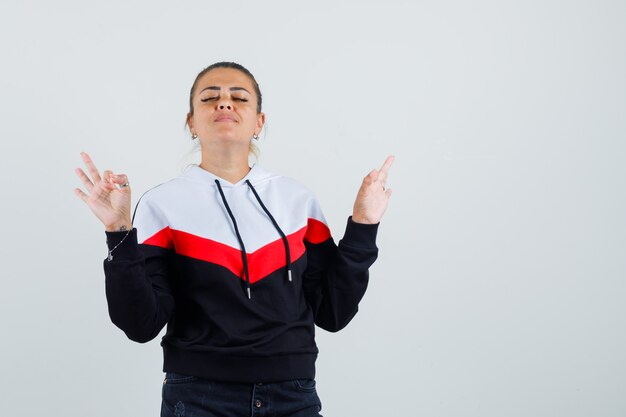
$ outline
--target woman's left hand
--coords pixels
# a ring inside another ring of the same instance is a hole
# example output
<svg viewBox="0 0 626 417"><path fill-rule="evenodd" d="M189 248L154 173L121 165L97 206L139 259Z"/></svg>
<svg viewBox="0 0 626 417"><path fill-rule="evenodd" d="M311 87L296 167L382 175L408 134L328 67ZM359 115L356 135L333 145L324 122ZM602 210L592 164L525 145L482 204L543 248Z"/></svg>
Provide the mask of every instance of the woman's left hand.
<svg viewBox="0 0 626 417"><path fill-rule="evenodd" d="M394 160L394 156L388 156L380 170L373 170L364 178L357 195L353 210L352 221L365 224L375 224L379 223L387 207L392 190L386 187L386 182L389 170Z"/></svg>

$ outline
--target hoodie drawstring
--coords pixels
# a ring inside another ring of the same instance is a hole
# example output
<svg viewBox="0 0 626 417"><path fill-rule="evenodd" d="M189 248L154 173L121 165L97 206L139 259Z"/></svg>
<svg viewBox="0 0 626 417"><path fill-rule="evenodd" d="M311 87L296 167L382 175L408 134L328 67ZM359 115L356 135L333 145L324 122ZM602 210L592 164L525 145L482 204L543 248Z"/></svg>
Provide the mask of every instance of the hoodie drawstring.
<svg viewBox="0 0 626 417"><path fill-rule="evenodd" d="M246 179L247 184L253 193L259 204L269 218L281 237L285 248L286 258L286 268L288 281L292 281L291 263L290 250L288 240L286 236L279 226L274 218L262 201L259 196L255 189L252 185L250 181Z"/></svg>
<svg viewBox="0 0 626 417"><path fill-rule="evenodd" d="M251 288L248 265L247 254L244 243L239 231L236 221L224 194L220 182L216 179L215 181L224 205L233 224L238 241L241 249L245 280L246 284L246 292L249 299L251 299ZM245 182L253 193L260 206L266 214L281 237L284 245L286 257L286 269L288 281L292 282L291 260L289 244L286 236L272 215L262 201L257 192L248 179Z"/></svg>
<svg viewBox="0 0 626 417"><path fill-rule="evenodd" d="M246 290L248 298L251 299L251 294L249 272L247 258L247 253L243 241L239 232L237 224L233 214L228 204L222 189L220 182L216 178L215 182L225 207L233 224L235 230L236 236L239 242L242 254L242 258L244 270L245 279L246 283Z"/></svg>

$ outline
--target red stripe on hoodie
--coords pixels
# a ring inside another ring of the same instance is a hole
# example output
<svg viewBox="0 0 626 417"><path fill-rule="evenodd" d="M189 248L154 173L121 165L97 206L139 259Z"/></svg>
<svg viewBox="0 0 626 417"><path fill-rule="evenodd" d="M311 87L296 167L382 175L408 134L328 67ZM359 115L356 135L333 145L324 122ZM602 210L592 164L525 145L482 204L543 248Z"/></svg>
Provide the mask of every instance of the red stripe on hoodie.
<svg viewBox="0 0 626 417"><path fill-rule="evenodd" d="M185 256L219 265L225 267L235 275L245 280L241 252L240 250L216 241L166 227L151 237L145 240L143 244L158 246L167 249L175 248L176 253ZM286 258L285 249L282 239L280 238L247 255L250 279L252 284L266 277L275 271L286 266ZM328 239L330 235L329 229L323 223L313 219L309 219L308 225L297 231L287 236L292 263L305 253L304 240L314 243L318 243Z"/></svg>

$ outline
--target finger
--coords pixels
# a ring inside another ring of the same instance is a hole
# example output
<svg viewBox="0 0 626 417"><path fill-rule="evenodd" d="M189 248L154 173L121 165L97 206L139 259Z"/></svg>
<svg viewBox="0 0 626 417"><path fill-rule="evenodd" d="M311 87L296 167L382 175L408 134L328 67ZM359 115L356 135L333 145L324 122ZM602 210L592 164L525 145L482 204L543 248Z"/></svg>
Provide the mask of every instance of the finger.
<svg viewBox="0 0 626 417"><path fill-rule="evenodd" d="M120 186L125 189L124 185L129 186L126 184L129 184L128 177L124 174L116 174L118 175L114 175L111 177L111 181Z"/></svg>
<svg viewBox="0 0 626 417"><path fill-rule="evenodd" d="M113 172L110 170L105 170L104 172L103 170L102 180L108 183L112 183Z"/></svg>
<svg viewBox="0 0 626 417"><path fill-rule="evenodd" d="M111 176L113 175L113 172L109 170L105 170L102 174L102 178L99 184L103 189L110 191L115 189L116 188L114 184L113 184L111 180Z"/></svg>
<svg viewBox="0 0 626 417"><path fill-rule="evenodd" d="M81 190L77 188L75 190L74 188L74 192L83 202L87 203L88 199L88 195Z"/></svg>
<svg viewBox="0 0 626 417"><path fill-rule="evenodd" d="M101 178L99 173L95 165L88 154L85 152L81 152L81 156L91 176L92 181L95 183L101 181Z"/></svg>
<svg viewBox="0 0 626 417"><path fill-rule="evenodd" d="M94 184L94 186L90 191L89 189L91 195L100 198L112 191L116 189L116 185L108 181L108 178L112 175L112 171L104 171L102 179Z"/></svg>
<svg viewBox="0 0 626 417"><path fill-rule="evenodd" d="M130 190L129 185L128 177L124 174L114 174L108 170L105 178L108 178L109 189L114 190L118 190L123 192L127 192Z"/></svg>
<svg viewBox="0 0 626 417"><path fill-rule="evenodd" d="M384 188L386 183L387 177L387 173L382 171L379 171L378 176L376 181L383 185Z"/></svg>
<svg viewBox="0 0 626 417"><path fill-rule="evenodd" d="M84 172L82 169L76 167L75 171L77 175L81 180L83 184L89 192L93 187L94 185L92 182Z"/></svg>
<svg viewBox="0 0 626 417"><path fill-rule="evenodd" d="M388 172L394 160L394 156L388 156L383 165L380 169L379 172L378 181L382 183L384 188L385 187L388 176Z"/></svg>
<svg viewBox="0 0 626 417"><path fill-rule="evenodd" d="M387 175L389 170L395 159L396 158L392 155L391 155L386 158L386 159L379 171L382 173L384 173L385 177L385 179Z"/></svg>
<svg viewBox="0 0 626 417"><path fill-rule="evenodd" d="M116 185L114 183L103 180L102 180L97 184L98 186L94 188L94 193L96 189L97 188L101 193L104 192L108 193L110 192L117 189Z"/></svg>

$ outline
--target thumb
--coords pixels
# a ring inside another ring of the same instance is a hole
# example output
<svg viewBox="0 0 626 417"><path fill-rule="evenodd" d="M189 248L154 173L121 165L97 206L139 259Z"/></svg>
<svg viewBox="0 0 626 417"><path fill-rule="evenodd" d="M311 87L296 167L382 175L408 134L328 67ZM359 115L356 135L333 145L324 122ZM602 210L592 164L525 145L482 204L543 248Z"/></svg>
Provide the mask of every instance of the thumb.
<svg viewBox="0 0 626 417"><path fill-rule="evenodd" d="M112 178L114 175L112 171L110 170L104 170L103 173L102 180L108 183L113 183Z"/></svg>
<svg viewBox="0 0 626 417"><path fill-rule="evenodd" d="M119 188L124 188L128 187L128 177L124 174L115 174L111 171L105 171L106 176L105 177L106 180L110 183L117 186Z"/></svg>
<svg viewBox="0 0 626 417"><path fill-rule="evenodd" d="M374 169L367 174L363 181L364 186L365 185L369 185L373 183L378 177L378 171Z"/></svg>

